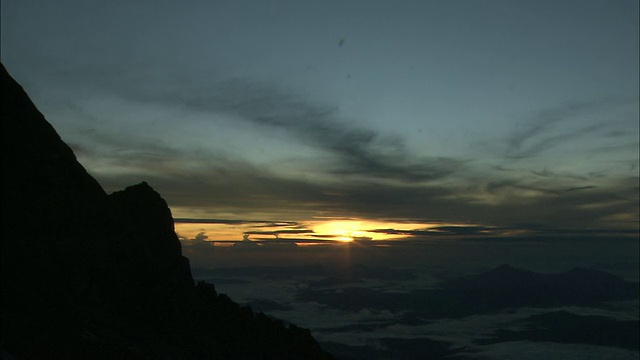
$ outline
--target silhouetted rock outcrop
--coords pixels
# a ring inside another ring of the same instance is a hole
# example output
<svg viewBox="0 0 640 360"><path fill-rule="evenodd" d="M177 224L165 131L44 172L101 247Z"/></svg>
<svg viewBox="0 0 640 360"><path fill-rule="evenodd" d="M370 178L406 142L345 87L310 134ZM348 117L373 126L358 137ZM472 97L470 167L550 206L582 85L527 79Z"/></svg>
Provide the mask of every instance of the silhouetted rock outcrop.
<svg viewBox="0 0 640 360"><path fill-rule="evenodd" d="M131 186L122 191L115 192L109 195L107 201L112 222L119 233L116 237L127 240L126 248L121 255L129 258L130 262L137 263L143 258L144 268L140 269L146 280L147 284L157 284L161 286L180 289L194 285L191 274L188 260L181 256L181 245L174 230L174 222L169 208L165 200L146 183L146 181L137 185Z"/></svg>
<svg viewBox="0 0 640 360"><path fill-rule="evenodd" d="M17 358L70 359L157 358L174 359L189 358L300 358L319 359L332 357L320 349L307 330L272 320L237 304L208 284L194 285L187 259L182 256L180 243L174 231L172 215L165 201L145 182L108 195L77 161L74 154L34 105L23 90L2 67L1 72L2 196L3 231L1 252L2 262L2 351Z"/></svg>

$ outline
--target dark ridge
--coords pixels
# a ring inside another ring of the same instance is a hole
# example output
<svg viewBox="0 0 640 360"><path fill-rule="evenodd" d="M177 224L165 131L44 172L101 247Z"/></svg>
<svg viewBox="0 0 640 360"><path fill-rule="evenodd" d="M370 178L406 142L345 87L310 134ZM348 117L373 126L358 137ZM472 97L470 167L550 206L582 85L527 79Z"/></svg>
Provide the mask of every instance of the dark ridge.
<svg viewBox="0 0 640 360"><path fill-rule="evenodd" d="M497 329L493 338L477 340L478 344L490 344L508 341L529 341L585 344L592 345L616 347L637 351L640 347L640 326L638 320L617 320L613 318L592 315L586 316L574 314L566 311L555 311L537 315L533 315L515 323L526 329L522 330Z"/></svg>
<svg viewBox="0 0 640 360"><path fill-rule="evenodd" d="M299 301L313 301L346 310L355 311L362 309L384 309L396 312L404 311L407 320L418 324L441 318L460 318L476 314L484 314L530 306L544 308L575 305L608 308L607 302L639 299L639 284L626 281L616 276L601 271L578 268L566 272L553 274L542 274L504 265L483 273L456 278L442 282L439 288L414 290L406 294L389 293L383 290L359 287L342 288L339 294L333 289L310 289L299 292L297 296Z"/></svg>
<svg viewBox="0 0 640 360"><path fill-rule="evenodd" d="M628 282L621 278L608 273L593 269L575 268L563 273L542 274L512 267L507 264L484 273L462 277L441 283L441 291L452 293L464 291L470 294L475 294L478 301L483 298L496 301L495 305L500 304L513 307L528 306L583 305L592 305L607 301L629 300L638 298L638 283Z"/></svg>
<svg viewBox="0 0 640 360"><path fill-rule="evenodd" d="M255 359L332 359L331 355L322 350L307 330L272 319L241 306L216 291L213 285L202 283L194 285L188 260L182 256L180 243L174 231L172 215L166 201L145 182L108 195L78 162L72 151L40 113L19 84L15 82L2 65L1 72L2 200L2 223L5 234L1 239L2 293L1 316L2 358L29 359L215 359L222 358Z"/></svg>
<svg viewBox="0 0 640 360"><path fill-rule="evenodd" d="M411 339L389 338L379 338L375 344L360 346L349 345L333 342L326 342L322 344L333 353L337 354L341 359L348 360L390 359L405 359L409 360L428 359L432 360L443 359L451 359L455 352L449 342L435 340L428 338L415 338Z"/></svg>

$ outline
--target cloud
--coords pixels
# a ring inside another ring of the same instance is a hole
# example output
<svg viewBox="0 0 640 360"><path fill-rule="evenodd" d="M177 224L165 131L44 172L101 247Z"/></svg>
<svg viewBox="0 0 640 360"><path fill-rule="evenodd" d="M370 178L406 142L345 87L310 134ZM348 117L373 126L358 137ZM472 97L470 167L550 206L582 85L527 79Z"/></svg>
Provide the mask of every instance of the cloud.
<svg viewBox="0 0 640 360"><path fill-rule="evenodd" d="M285 234L290 235L311 234L315 232L313 230L303 229L286 229L284 230L262 231L247 231L243 234L248 235L272 235L276 237L277 238L279 238L279 236Z"/></svg>
<svg viewBox="0 0 640 360"><path fill-rule="evenodd" d="M117 174L100 173L98 178L105 187L115 190L145 180L164 196L172 207L203 209L213 213L242 213L246 220L209 219L205 221L193 219L188 221L261 227L298 228L311 218L328 216L360 219L438 221L452 223L465 223L476 226L505 228L524 222L539 222L559 228L624 228L637 225L638 178L634 177L615 181L598 181L597 185L587 183L559 181L556 177L542 182L533 178L484 180L479 178L475 184L446 184L442 185L380 184L352 181L329 183L317 183L310 180L283 178L267 169L238 161L226 162L222 161L203 168L175 169L168 173L158 173L141 168L139 173ZM267 213L279 219L259 219ZM470 230L466 229L441 229L441 231Z"/></svg>
<svg viewBox="0 0 640 360"><path fill-rule="evenodd" d="M300 224L298 222L288 221L257 220L249 220L227 219L216 219L174 218L174 223L204 224L217 224L236 225L259 224L253 226L258 227L268 227L291 226L295 226Z"/></svg>
<svg viewBox="0 0 640 360"><path fill-rule="evenodd" d="M195 236L194 240L197 241L202 242L200 241L205 241L209 238L208 237L205 233L206 232L200 232Z"/></svg>
<svg viewBox="0 0 640 360"><path fill-rule="evenodd" d="M393 229L390 228L386 229L373 229L366 231L379 234L394 235L417 236L423 236L440 235L439 231L429 229L423 230L405 230Z"/></svg>
<svg viewBox="0 0 640 360"><path fill-rule="evenodd" d="M166 74L151 82L140 81L146 74L133 74L127 69L115 69L113 73L93 74L72 74L67 83L76 77L96 80L86 85L151 108L180 109L180 114L199 113L208 116L176 122L171 126L192 126L194 121L208 121L224 130L226 125L218 122L240 122L258 127L267 136L278 136L288 143L304 143L329 156L307 166L315 168L313 175L283 173L269 164L252 162L237 153L218 148L210 149L187 140L168 143L151 138L137 139L123 130L91 128L105 119L92 119L79 130L85 137L74 142L74 147L81 150L79 157L107 190L112 191L146 180L167 199L171 207L209 209L211 224L247 225L259 228L303 226L303 222L311 218L328 216L400 221L410 219L472 224L485 227L508 228L524 221L546 223L558 228L616 228L637 226L638 176L614 176L589 165L588 172L569 170L562 172L552 168L538 171L515 165L481 167L469 159L421 157L409 151L403 139L352 123L329 105L316 103L272 84L242 79L209 78L204 72L201 80L192 79L174 83L172 75ZM560 142L574 139L563 126L577 123L582 135L592 135L605 130L601 122L583 124L578 121L584 113L606 113L625 101L604 100L570 104L543 111L528 120L506 143L508 155L515 159L523 159ZM227 220L214 214L241 214L245 220ZM76 107L78 118L85 118L87 108Z"/></svg>
<svg viewBox="0 0 640 360"><path fill-rule="evenodd" d="M579 187L574 187L563 190L566 192L577 191L592 189L596 188L596 186L581 186Z"/></svg>
<svg viewBox="0 0 640 360"><path fill-rule="evenodd" d="M499 180L491 181L487 183L485 188L488 193L495 194L504 191L509 188L519 190L523 190L532 192L536 192L547 195L559 195L565 192L584 190L595 188L597 186L590 185L567 188L566 189L558 188L558 183L550 184L554 188L546 188L537 184L515 179L503 179Z"/></svg>
<svg viewBox="0 0 640 360"><path fill-rule="evenodd" d="M600 133L601 137L607 136L612 137L626 137L628 133L621 131L611 131L625 125L619 118L610 118L619 109L637 102L637 99L617 98L605 98L594 101L589 101L565 103L555 107L541 110L521 124L521 129L514 131L507 140L506 157L513 159L522 159L531 157L572 140L583 139L589 135ZM593 116L598 116L594 121Z"/></svg>
<svg viewBox="0 0 640 360"><path fill-rule="evenodd" d="M291 141L312 145L333 155L333 168L328 170L333 173L337 174L415 182L432 180L444 177L462 168L462 161L441 157L429 157L417 158L406 151L404 140L396 136L384 135L375 130L356 125L344 118L331 106L312 102L292 93L287 92L271 84L255 82L244 79L235 79L214 83L211 89L202 91L202 95L182 97L178 93L167 99L199 111L232 114L235 118L259 125L267 130L279 131L291 135Z"/></svg>
<svg viewBox="0 0 640 360"><path fill-rule="evenodd" d="M114 68L111 74L77 74L77 68L74 77L93 80L89 86L95 86L101 93L108 92L114 101L127 101L125 105L145 109L162 109L166 112L180 112L173 115L182 117L183 122L192 122L187 126L205 128L205 123L195 124L188 114L198 114L198 118L208 118L209 126L213 125L223 129L236 125L239 121L258 126L262 137L271 137L295 146L310 146L327 155L329 159L315 164L328 174L371 180L387 180L405 182L425 182L446 177L462 169L465 162L457 159L439 156L416 156L407 150L404 138L396 134L384 134L374 129L357 124L354 120L343 117L333 105L316 102L269 82L237 78L229 79L216 75L201 74L201 80L189 79L177 79L170 75L153 73L153 82L140 81L145 72L133 74L125 69ZM127 134L106 134L86 132L85 136L92 137L93 141L108 144L121 149L137 149ZM161 150L157 139L149 138L143 148L164 155L172 154ZM95 117L85 107L69 103L69 110L87 118ZM137 120L127 126L135 127L144 122Z"/></svg>
<svg viewBox="0 0 640 360"><path fill-rule="evenodd" d="M384 229L371 229L366 231L370 232L391 235L399 235L406 236L406 239L423 239L448 238L463 239L477 241L495 241L499 238L508 241L520 239L534 239L542 242L549 238L556 239L560 237L582 239L586 241L588 237L596 238L601 237L618 238L634 237L640 233L637 229L580 228L564 228L556 227L535 223L522 223L507 227L463 226L438 226L427 229L409 230L388 228Z"/></svg>

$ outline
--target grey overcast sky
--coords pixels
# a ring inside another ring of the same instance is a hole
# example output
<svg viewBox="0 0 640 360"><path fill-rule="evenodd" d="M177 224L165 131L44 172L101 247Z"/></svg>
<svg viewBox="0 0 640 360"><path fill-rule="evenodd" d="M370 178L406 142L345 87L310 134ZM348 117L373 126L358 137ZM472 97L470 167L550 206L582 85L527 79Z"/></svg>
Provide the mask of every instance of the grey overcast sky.
<svg viewBox="0 0 640 360"><path fill-rule="evenodd" d="M210 239L239 239L266 235L327 238L340 235L428 237L438 235L574 233L638 233L638 0L327 1L57 1L5 0L1 1L1 60L91 173L109 192L145 180L166 198L186 237L206 228Z"/></svg>

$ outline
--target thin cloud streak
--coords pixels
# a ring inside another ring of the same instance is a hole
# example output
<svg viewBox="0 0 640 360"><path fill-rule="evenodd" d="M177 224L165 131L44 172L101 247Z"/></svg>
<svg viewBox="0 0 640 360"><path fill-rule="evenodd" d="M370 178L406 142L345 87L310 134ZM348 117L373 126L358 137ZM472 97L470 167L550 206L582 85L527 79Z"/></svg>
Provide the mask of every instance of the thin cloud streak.
<svg viewBox="0 0 640 360"><path fill-rule="evenodd" d="M278 226L295 226L300 224L292 221L283 221L261 220L246 220L224 219L206 219L184 218L174 218L174 223L189 224L216 224L239 225L256 224L260 224L259 226L275 227Z"/></svg>
<svg viewBox="0 0 640 360"><path fill-rule="evenodd" d="M507 140L506 157L512 159L523 159L531 157L574 139L581 139L588 135L608 130L605 134L611 137L623 137L628 135L625 131L616 132L609 130L616 125L608 119L601 119L589 125L576 127L574 123L584 122L586 118L595 114L601 117L615 109L637 103L637 99L617 98L607 98L595 101L566 103L556 107L543 110L534 115L521 125L524 129L514 132ZM561 125L574 125L573 128L562 130L557 128Z"/></svg>
<svg viewBox="0 0 640 360"><path fill-rule="evenodd" d="M285 230L263 231L248 231L244 232L244 235L272 235L276 237L277 238L281 235L290 235L311 234L315 232L313 230L299 229L285 229Z"/></svg>
<svg viewBox="0 0 640 360"><path fill-rule="evenodd" d="M512 227L459 226L443 226L433 227L426 229L408 230L388 228L384 229L371 229L366 231L368 232L391 235L402 235L408 237L404 239L423 239L443 237L451 237L469 239L472 237L480 237L490 239L494 239L497 237L512 238L517 237L564 236L574 237L591 236L623 236L621 237L636 236L640 233L638 229L613 229L591 228L567 228L547 227L535 224L520 224Z"/></svg>

